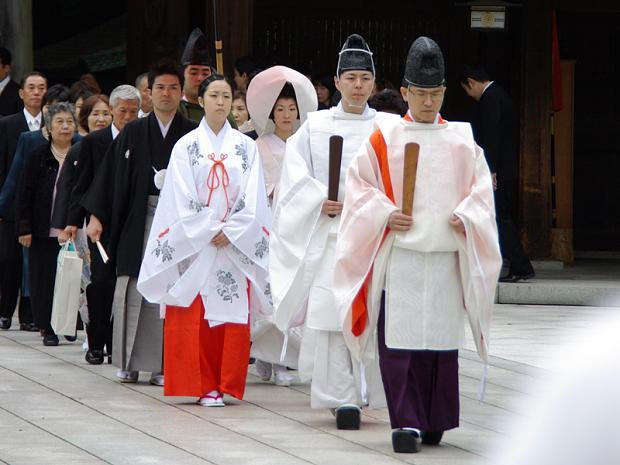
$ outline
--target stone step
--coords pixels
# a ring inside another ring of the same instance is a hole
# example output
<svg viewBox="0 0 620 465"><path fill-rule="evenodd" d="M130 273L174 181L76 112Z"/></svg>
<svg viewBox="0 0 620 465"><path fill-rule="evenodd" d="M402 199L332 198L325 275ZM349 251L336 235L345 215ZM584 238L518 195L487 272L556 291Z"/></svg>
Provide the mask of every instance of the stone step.
<svg viewBox="0 0 620 465"><path fill-rule="evenodd" d="M497 297L497 302L503 304L557 305L586 306L620 306L620 282L613 280L582 280L560 279L533 279L528 281L513 283L499 283Z"/></svg>

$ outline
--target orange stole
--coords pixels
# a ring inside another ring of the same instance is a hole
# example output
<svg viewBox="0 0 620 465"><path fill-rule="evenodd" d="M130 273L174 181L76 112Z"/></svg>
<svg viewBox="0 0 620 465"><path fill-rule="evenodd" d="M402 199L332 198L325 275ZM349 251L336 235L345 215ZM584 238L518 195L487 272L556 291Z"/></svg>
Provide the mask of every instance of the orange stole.
<svg viewBox="0 0 620 465"><path fill-rule="evenodd" d="M383 136L379 129L370 136L369 141L376 155L386 196L394 203L395 203L391 179L387 157L387 146ZM368 318L367 296L369 281L372 274L372 267L366 277L362 286L353 301L352 306L352 332L354 336L360 336L364 331L366 327ZM386 227L381 243L382 244L389 232L389 227Z"/></svg>
<svg viewBox="0 0 620 465"><path fill-rule="evenodd" d="M189 308L181 307L167 306L164 330L164 396L201 396L213 390L228 394L241 399L244 393L250 349L250 331L249 324L241 324L227 323L211 328L204 318L205 311L201 297L197 296Z"/></svg>
<svg viewBox="0 0 620 465"><path fill-rule="evenodd" d="M414 121L410 116L408 112L403 118L404 120L412 122ZM446 122L440 114L438 116L438 124L445 124Z"/></svg>

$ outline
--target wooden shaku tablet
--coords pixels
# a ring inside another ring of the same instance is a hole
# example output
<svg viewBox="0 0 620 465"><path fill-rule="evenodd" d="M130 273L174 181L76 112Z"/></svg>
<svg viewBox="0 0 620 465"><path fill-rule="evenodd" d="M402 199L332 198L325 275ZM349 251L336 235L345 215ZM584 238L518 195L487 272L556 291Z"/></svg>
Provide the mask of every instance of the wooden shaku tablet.
<svg viewBox="0 0 620 465"><path fill-rule="evenodd" d="M420 145L416 143L407 143L405 146L404 162L403 177L402 204L402 213L411 217L412 211L417 169Z"/></svg>
<svg viewBox="0 0 620 465"><path fill-rule="evenodd" d="M342 136L332 135L329 140L329 176L328 195L328 199L334 201L338 200L340 178L342 154L343 142ZM336 215L329 215L330 217L334 217Z"/></svg>

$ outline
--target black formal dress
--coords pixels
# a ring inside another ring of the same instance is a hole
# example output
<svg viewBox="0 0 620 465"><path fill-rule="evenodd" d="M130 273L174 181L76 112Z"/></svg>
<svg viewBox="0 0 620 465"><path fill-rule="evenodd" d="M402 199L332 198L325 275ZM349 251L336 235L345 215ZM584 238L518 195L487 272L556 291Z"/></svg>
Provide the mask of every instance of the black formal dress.
<svg viewBox="0 0 620 465"><path fill-rule="evenodd" d="M509 274L516 276L532 276L534 271L530 262L522 247L516 225L518 214L519 144L518 117L514 104L509 96L498 84L493 82L486 89L475 107L472 124L475 140L482 147L491 172L496 174L498 187L495 193L496 213L501 251L503 257L509 266Z"/></svg>
<svg viewBox="0 0 620 465"><path fill-rule="evenodd" d="M23 173L18 188L16 204L17 232L19 236L32 234L32 241L29 250L30 269L31 301L35 322L39 328L44 330L46 335L54 335L50 322L53 300L56 271L57 257L60 247L58 243L58 238L51 235L51 220L55 189L60 165L51 150L51 144L48 143L28 155L26 159Z"/></svg>
<svg viewBox="0 0 620 465"><path fill-rule="evenodd" d="M0 95L0 117L14 114L23 109L23 103L19 95L19 91L20 87L18 83L12 80L10 80Z"/></svg>

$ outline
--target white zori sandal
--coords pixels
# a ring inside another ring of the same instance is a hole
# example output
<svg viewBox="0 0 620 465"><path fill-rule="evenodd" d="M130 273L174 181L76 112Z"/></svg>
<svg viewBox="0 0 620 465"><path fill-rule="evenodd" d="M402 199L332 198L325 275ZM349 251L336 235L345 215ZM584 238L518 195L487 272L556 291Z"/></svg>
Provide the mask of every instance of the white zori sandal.
<svg viewBox="0 0 620 465"><path fill-rule="evenodd" d="M197 404L206 407L224 407L225 405L221 394L217 391L212 391L207 394L203 396L198 399Z"/></svg>

